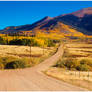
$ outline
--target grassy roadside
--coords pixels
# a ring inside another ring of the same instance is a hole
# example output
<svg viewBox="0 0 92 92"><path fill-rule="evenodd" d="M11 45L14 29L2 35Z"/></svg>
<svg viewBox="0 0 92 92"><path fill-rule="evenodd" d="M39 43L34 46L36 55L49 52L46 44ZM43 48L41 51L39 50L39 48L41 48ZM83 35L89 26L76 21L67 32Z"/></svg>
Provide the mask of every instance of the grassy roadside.
<svg viewBox="0 0 92 92"><path fill-rule="evenodd" d="M76 75L76 78L74 73L75 73L75 71L68 71L60 68L56 68L56 67L53 68L53 67L50 68L44 72L45 74L54 78L58 79L58 80L64 81L64 82L72 84L72 85L75 85L80 87L85 88L89 90L92 91L92 81L90 81L88 80L88 77L85 77L85 79L82 79L82 77L79 78L79 75L78 76ZM91 73L91 77L92 77L92 73ZM85 76L86 76L86 75Z"/></svg>
<svg viewBox="0 0 92 92"><path fill-rule="evenodd" d="M57 64L54 65L54 67L51 67L43 73L48 74L46 75L51 76L55 78L71 84L74 85L85 88L89 90L92 90L92 66L91 67L92 63L92 57L91 59L92 54L91 53L92 49L92 45L90 44L82 43L84 44L80 43L80 44L73 43L71 44L66 44L65 51L65 52L62 58L60 58L62 59L58 61ZM76 66L77 67L78 67L80 68L77 68L81 70L77 70ZM64 62L61 61L63 60ZM74 61L69 61L72 60ZM64 61L65 60L67 61ZM81 66L83 67L80 67Z"/></svg>

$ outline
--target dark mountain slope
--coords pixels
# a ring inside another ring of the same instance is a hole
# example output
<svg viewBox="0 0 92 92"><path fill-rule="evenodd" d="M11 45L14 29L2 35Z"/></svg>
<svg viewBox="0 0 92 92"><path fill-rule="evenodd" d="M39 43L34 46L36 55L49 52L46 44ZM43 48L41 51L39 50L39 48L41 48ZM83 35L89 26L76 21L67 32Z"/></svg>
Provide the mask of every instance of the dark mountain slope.
<svg viewBox="0 0 92 92"><path fill-rule="evenodd" d="M9 32L14 33L12 32L27 31L42 30L44 32L45 32L49 33L51 29L52 30L59 30L62 34L62 31L67 31L65 32L66 34L68 30L69 33L69 31L67 28L66 30L63 28L62 27L66 25L70 25L68 26L71 30L71 28L73 29L77 29L77 31L90 35L92 35L92 7L88 7L90 8L85 8L81 10L68 14L61 15L53 18L47 16L44 18L32 24L20 26L14 27L15 26L11 27L8 27L3 30L1 30L1 33L11 33Z"/></svg>
<svg viewBox="0 0 92 92"><path fill-rule="evenodd" d="M52 19L54 18L52 18L47 16L42 19L32 24L30 24L19 26L13 26L7 27L4 29L0 31L0 33L13 33L21 31L28 31L33 29L41 25L42 25Z"/></svg>
<svg viewBox="0 0 92 92"><path fill-rule="evenodd" d="M85 8L81 10L68 14L58 16L56 19L58 21L60 21L66 24L71 25L76 28L79 29L77 30L86 34L92 35L92 7L89 8ZM84 30L84 31L83 32L83 30Z"/></svg>

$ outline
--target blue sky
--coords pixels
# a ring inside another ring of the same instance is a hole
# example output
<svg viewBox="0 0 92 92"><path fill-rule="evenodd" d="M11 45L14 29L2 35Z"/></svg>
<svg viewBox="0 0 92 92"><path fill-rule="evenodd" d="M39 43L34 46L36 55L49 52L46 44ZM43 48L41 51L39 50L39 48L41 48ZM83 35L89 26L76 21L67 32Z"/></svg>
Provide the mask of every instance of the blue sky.
<svg viewBox="0 0 92 92"><path fill-rule="evenodd" d="M46 16L54 17L59 15L64 14L70 13L81 9L83 8L92 7L92 1L0 1L0 29L2 29L8 26L15 26L27 24L31 24L42 18Z"/></svg>

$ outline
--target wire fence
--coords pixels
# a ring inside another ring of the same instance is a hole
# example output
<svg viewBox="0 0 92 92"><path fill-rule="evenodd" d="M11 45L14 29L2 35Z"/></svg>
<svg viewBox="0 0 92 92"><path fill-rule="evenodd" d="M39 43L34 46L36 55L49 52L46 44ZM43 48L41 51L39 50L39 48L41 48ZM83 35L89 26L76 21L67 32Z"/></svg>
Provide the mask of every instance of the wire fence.
<svg viewBox="0 0 92 92"><path fill-rule="evenodd" d="M92 82L92 72L88 71L71 71L67 70L62 73L64 74L70 76L70 79L74 79L87 80Z"/></svg>

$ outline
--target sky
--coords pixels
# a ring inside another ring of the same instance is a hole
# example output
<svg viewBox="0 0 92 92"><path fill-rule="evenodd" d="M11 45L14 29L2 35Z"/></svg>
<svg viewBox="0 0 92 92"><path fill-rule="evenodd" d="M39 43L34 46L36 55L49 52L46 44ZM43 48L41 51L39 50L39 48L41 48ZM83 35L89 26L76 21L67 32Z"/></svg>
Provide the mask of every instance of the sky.
<svg viewBox="0 0 92 92"><path fill-rule="evenodd" d="M64 14L70 13L81 9L83 8L92 7L92 1L0 1L0 29L2 29L9 26L16 26L28 24L31 24L45 17L46 16L54 17L57 16Z"/></svg>

